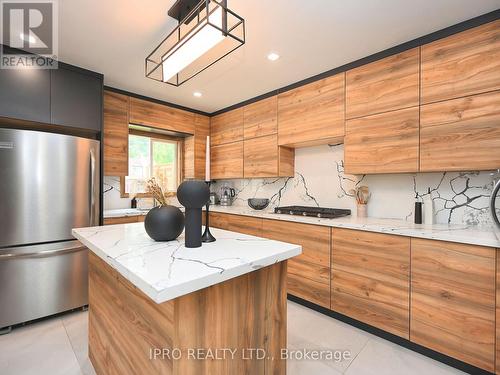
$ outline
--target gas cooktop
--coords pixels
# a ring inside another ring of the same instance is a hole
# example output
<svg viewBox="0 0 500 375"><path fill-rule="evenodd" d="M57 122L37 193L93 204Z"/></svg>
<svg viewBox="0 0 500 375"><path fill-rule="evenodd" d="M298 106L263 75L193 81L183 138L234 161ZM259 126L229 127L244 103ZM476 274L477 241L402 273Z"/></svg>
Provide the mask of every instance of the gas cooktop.
<svg viewBox="0 0 500 375"><path fill-rule="evenodd" d="M324 208L320 207L296 206L285 206L281 207L276 207L274 211L278 214L286 214L293 215L308 216L322 218L335 218L347 216L351 215L351 210L347 209Z"/></svg>

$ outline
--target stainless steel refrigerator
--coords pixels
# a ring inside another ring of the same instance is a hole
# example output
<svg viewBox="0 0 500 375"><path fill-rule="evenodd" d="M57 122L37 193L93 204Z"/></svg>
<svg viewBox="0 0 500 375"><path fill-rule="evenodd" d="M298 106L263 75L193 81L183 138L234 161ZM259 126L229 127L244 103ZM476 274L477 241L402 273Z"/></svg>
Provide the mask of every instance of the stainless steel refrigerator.
<svg viewBox="0 0 500 375"><path fill-rule="evenodd" d="M100 141L72 136L27 130L0 129L0 329L24 322L82 306L88 304L87 265L87 251L71 234L71 228L99 225Z"/></svg>

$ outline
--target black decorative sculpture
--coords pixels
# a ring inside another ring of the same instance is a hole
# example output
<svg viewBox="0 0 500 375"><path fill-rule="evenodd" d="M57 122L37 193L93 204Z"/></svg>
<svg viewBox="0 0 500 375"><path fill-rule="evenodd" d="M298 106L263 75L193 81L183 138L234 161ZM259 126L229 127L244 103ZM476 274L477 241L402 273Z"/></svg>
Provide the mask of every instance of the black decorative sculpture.
<svg viewBox="0 0 500 375"><path fill-rule="evenodd" d="M185 208L185 246L188 248L193 248L200 247L202 243L201 239L202 215L202 208L209 201L210 191L208 186L203 180L189 180L182 183L177 190L177 197L179 201Z"/></svg>
<svg viewBox="0 0 500 375"><path fill-rule="evenodd" d="M170 241L176 239L181 234L184 227L184 217L181 211L177 207L169 205L152 208L148 213L145 218L144 226L147 233L154 241Z"/></svg>
<svg viewBox="0 0 500 375"><path fill-rule="evenodd" d="M204 232L202 236L202 242L207 243L216 241L215 237L211 234L209 224L209 211L210 201L206 203L205 216L205 228ZM206 183L209 188L210 188L210 182L207 181Z"/></svg>

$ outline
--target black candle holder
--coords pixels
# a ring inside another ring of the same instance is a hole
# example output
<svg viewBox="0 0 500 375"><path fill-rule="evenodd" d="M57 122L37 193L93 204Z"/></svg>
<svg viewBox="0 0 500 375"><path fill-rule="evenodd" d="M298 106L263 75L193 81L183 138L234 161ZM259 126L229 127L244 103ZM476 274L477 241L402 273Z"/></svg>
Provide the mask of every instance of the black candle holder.
<svg viewBox="0 0 500 375"><path fill-rule="evenodd" d="M207 243L213 242L216 241L215 237L211 234L209 224L209 211L210 201L206 204L205 209L205 229L201 239L202 242ZM210 181L206 181L207 184L210 189L211 182Z"/></svg>

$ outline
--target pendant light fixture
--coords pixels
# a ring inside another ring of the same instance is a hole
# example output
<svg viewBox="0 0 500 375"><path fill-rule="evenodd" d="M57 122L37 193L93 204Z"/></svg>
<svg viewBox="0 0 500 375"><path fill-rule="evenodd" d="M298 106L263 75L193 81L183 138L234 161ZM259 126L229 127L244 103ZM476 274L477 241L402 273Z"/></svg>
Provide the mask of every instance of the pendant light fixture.
<svg viewBox="0 0 500 375"><path fill-rule="evenodd" d="M173 85L178 86L192 78L241 46L245 43L245 30L244 19L227 8L227 0L178 0L167 13L179 21L178 25L146 59L146 77Z"/></svg>

